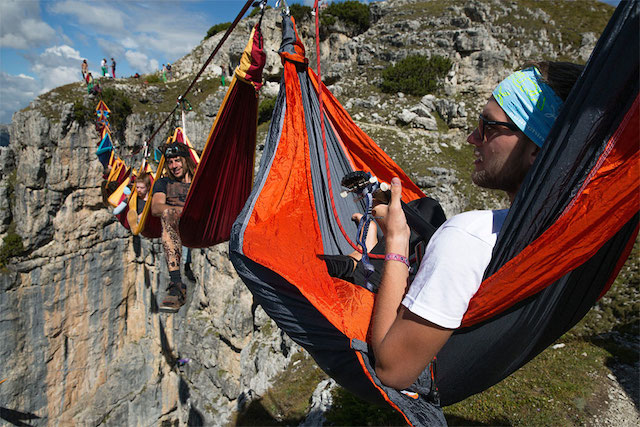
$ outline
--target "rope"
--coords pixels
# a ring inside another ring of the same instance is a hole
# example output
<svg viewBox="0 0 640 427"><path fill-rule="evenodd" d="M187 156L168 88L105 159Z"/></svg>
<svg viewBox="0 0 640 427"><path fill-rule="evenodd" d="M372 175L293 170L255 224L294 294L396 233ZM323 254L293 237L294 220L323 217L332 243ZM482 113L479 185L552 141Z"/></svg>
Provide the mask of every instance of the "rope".
<svg viewBox="0 0 640 427"><path fill-rule="evenodd" d="M169 120L197 82L197 81L218 52L233 30L237 25L254 1L255 0L248 0L224 35L216 47L208 58L183 94L178 97L176 105L152 134L145 142L144 146L135 151L133 154L137 154L153 140L159 131L166 123Z"/></svg>

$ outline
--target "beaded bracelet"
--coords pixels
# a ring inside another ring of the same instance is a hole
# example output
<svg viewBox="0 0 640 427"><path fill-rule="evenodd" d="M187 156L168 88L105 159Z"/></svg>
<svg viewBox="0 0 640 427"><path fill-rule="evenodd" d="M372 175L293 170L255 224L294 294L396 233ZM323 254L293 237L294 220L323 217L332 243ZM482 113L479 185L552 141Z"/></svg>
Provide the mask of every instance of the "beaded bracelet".
<svg viewBox="0 0 640 427"><path fill-rule="evenodd" d="M410 268L410 264L408 258L399 254L395 253L387 253L385 256L385 261L389 260L402 262L403 263L409 268Z"/></svg>

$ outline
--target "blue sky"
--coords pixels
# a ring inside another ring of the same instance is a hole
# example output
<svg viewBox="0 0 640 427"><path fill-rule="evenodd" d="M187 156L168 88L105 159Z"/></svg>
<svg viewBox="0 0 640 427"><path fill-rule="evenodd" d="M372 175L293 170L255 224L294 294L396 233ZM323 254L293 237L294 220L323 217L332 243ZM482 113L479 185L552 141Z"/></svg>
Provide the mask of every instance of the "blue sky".
<svg viewBox="0 0 640 427"><path fill-rule="evenodd" d="M200 43L210 27L218 23L233 21L247 0L110 0L106 1L84 0L0 0L0 123L9 123L14 112L27 106L33 98L57 86L81 80L81 61L86 58L93 76L99 75L100 61L105 57L109 63L112 56L117 62L116 76L127 76L152 72L161 68L163 64L179 59ZM311 4L313 0L295 0L287 2ZM274 6L276 1L270 0L269 5Z"/></svg>
<svg viewBox="0 0 640 427"><path fill-rule="evenodd" d="M0 124L9 123L14 112L27 106L36 96L58 86L81 80L80 68L82 59L87 59L92 73L97 76L101 59L114 57L117 63L116 76L125 76L153 72L168 62L173 62L189 52L200 43L209 28L218 23L232 21L247 0L0 0ZM313 0L292 0L288 3L313 4ZM619 0L604 0L608 3L617 4ZM269 5L274 6L276 0L269 0Z"/></svg>

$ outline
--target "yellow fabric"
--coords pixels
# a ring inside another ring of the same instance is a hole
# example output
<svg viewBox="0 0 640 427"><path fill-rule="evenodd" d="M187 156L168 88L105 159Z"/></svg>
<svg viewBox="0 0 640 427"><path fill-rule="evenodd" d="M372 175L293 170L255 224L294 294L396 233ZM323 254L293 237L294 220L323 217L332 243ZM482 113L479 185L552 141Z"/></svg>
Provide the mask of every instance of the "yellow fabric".
<svg viewBox="0 0 640 427"><path fill-rule="evenodd" d="M120 203L120 201L124 192L124 189L129 185L130 181L130 177L127 177L119 186L109 197L108 200L109 204L113 206L113 207L117 207Z"/></svg>
<svg viewBox="0 0 640 427"><path fill-rule="evenodd" d="M105 103L101 100L100 100L96 108L96 111L105 111L110 113L110 110Z"/></svg>
<svg viewBox="0 0 640 427"><path fill-rule="evenodd" d="M107 179L108 182L111 182L115 180L119 174L121 167L122 169L123 163L119 158L115 158L114 162L111 165L111 169L109 175Z"/></svg>
<svg viewBox="0 0 640 427"><path fill-rule="evenodd" d="M149 215L151 211L151 204L153 193L153 182L149 190L147 200L144 209L139 218L137 212L137 200L138 202L137 188L134 187L134 191L130 197L128 205L129 207L127 218L132 234L137 235L143 231ZM144 172L151 173L154 183L155 181L156 174L152 172L151 168L145 161L143 166L140 169L137 176L140 176ZM163 156L159 166L163 166L164 160L164 156Z"/></svg>
<svg viewBox="0 0 640 427"><path fill-rule="evenodd" d="M249 70L252 64L251 61L252 55L253 40L254 34L256 30L254 27L250 35L249 40L241 56L239 65L236 69L234 74L246 81L246 76L247 70Z"/></svg>

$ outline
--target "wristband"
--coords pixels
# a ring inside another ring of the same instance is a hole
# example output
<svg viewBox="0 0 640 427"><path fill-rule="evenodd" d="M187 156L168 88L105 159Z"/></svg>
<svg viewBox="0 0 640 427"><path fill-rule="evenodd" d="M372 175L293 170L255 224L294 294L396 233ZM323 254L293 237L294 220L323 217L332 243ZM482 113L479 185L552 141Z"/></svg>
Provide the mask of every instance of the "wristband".
<svg viewBox="0 0 640 427"><path fill-rule="evenodd" d="M410 268L410 264L408 258L399 254L395 253L387 253L385 256L385 261L389 260L394 261L398 261L403 263L409 268Z"/></svg>

